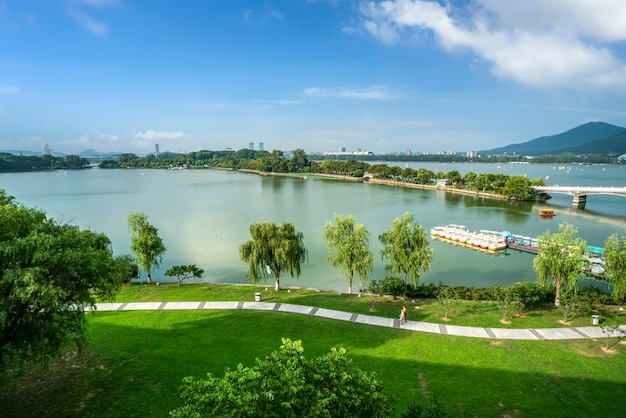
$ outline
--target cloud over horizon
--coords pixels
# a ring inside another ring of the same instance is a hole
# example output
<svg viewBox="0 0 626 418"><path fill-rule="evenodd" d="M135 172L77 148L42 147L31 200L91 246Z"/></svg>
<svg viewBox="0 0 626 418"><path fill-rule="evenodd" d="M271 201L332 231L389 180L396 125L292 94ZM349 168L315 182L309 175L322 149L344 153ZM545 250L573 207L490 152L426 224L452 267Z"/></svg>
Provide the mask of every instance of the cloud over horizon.
<svg viewBox="0 0 626 418"><path fill-rule="evenodd" d="M607 91L626 91L626 63L616 50L626 42L626 2L618 0L600 0L593 2L565 0L510 0L505 2L494 0L474 0L462 9L428 0L390 0L379 2L362 2L360 9L364 29L382 42L392 45L434 35L437 44L449 53L469 51L482 61L487 63L495 76L537 88L559 87L586 92Z"/></svg>
<svg viewBox="0 0 626 418"><path fill-rule="evenodd" d="M188 136L182 132L178 131L171 132L163 131L148 130L144 132L139 132L134 135L135 139L149 140L168 139L175 139L182 138Z"/></svg>

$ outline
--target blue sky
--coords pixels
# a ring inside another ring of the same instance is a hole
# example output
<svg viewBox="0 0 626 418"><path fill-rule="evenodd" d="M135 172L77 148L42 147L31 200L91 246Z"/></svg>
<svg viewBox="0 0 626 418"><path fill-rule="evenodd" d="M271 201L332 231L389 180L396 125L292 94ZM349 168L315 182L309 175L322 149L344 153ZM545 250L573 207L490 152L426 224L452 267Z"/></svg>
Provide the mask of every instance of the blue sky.
<svg viewBox="0 0 626 418"><path fill-rule="evenodd" d="M398 0L392 1L322 0L247 1L243 0L0 0L0 148L39 151L46 141L55 152L77 153L90 147L99 151L152 152L157 142L161 151L187 152L205 149L247 148L250 142L263 142L266 150L302 148L308 152L358 148L378 153L482 150L556 134L590 121L602 121L626 127L626 1L620 0Z"/></svg>

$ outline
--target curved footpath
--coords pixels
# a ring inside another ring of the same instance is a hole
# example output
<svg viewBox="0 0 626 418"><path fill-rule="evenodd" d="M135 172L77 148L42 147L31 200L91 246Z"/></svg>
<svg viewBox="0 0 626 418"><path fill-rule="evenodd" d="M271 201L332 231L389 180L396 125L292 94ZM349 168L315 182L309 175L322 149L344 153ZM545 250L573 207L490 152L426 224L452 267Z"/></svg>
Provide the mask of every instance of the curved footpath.
<svg viewBox="0 0 626 418"><path fill-rule="evenodd" d="M257 310L293 313L376 326L407 329L413 331L469 337L501 339L530 340L557 340L607 337L599 326L560 328L513 329L503 328L486 328L439 324L416 321L408 321L401 326L398 319L359 314L301 305L282 303L254 302L134 302L130 303L100 303L96 304L96 310L101 312L120 311L165 310ZM626 337L626 325L621 325L609 336L614 337Z"/></svg>

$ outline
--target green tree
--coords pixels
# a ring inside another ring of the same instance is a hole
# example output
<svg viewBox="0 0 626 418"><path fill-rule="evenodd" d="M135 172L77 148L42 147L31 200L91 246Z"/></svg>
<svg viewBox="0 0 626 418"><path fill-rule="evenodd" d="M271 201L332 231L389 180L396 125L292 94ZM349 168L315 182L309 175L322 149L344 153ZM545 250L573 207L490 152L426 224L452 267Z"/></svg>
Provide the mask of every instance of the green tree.
<svg viewBox="0 0 626 418"><path fill-rule="evenodd" d="M541 299L541 290L537 287L540 286L536 283L522 282L518 282L511 286L509 289L512 302L517 307L517 311L516 315L520 317L523 316L527 307L535 304Z"/></svg>
<svg viewBox="0 0 626 418"><path fill-rule="evenodd" d="M607 240L604 246L605 273L612 288L612 297L617 301L622 301L626 295L626 235L618 238L617 234L612 234Z"/></svg>
<svg viewBox="0 0 626 418"><path fill-rule="evenodd" d="M381 250L382 257L390 260L390 264L385 266L386 270L395 273L402 273L405 285L410 275L414 287L417 286L420 273L427 271L430 266L433 256L433 250L428 247L429 243L425 232L421 226L417 224L413 224L413 214L405 212L402 218L395 218L392 222L392 229L385 231L378 237L383 247Z"/></svg>
<svg viewBox="0 0 626 418"><path fill-rule="evenodd" d="M578 231L576 227L568 223L559 224L559 232L552 234L549 230L538 237L538 244L539 252L533 261L533 267L537 274L538 280L542 285L551 284L555 286L555 306L559 306L559 301L562 285L570 289L575 288L585 261L583 255L586 248L586 242L578 237Z"/></svg>
<svg viewBox="0 0 626 418"><path fill-rule="evenodd" d="M513 303L512 294L509 288L505 288L499 285L494 285L491 289L493 297L499 310L500 310L503 316L500 322L507 323L507 315Z"/></svg>
<svg viewBox="0 0 626 418"><path fill-rule="evenodd" d="M294 170L297 172L305 171L305 168L309 168L309 163L307 155L303 149L297 149L293 151L292 161L294 166Z"/></svg>
<svg viewBox="0 0 626 418"><path fill-rule="evenodd" d="M158 267L162 261L162 257L166 250L164 243L158 234L158 229L148 222L148 217L142 213L130 213L128 216L128 226L130 235L131 243L130 249L135 256L139 267L146 272L148 283L151 283L151 271L152 267Z"/></svg>
<svg viewBox="0 0 626 418"><path fill-rule="evenodd" d="M170 412L173 418L194 417L339 417L390 417L395 409L395 402L384 391L375 374L366 372L354 366L343 348L338 349L332 348L330 352L311 360L305 359L301 342L283 338L281 347L262 360L257 358L254 366L246 368L240 363L235 370L227 370L223 378L216 378L210 372L204 380L185 376L180 394L184 405Z"/></svg>
<svg viewBox="0 0 626 418"><path fill-rule="evenodd" d="M240 259L248 264L248 277L251 282L256 283L262 278L266 279L269 275L273 276L276 290L280 290L280 274L285 271L292 276L300 277L301 271L301 264L307 261L308 252L304 245L302 232L296 231L294 224L285 222L280 226L273 223L255 223L250 226L251 239L240 246Z"/></svg>
<svg viewBox="0 0 626 418"><path fill-rule="evenodd" d="M450 312L451 312L459 306L461 302L458 292L456 288L452 286L440 286L437 292L437 299L439 303L442 307L444 311L444 320L448 321L448 316Z"/></svg>
<svg viewBox="0 0 626 418"><path fill-rule="evenodd" d="M192 277L199 278L204 274L204 270L198 267L194 264L190 265L180 265L174 266L169 269L165 273L165 275L171 277L176 277L178 282L178 287L185 280Z"/></svg>
<svg viewBox="0 0 626 418"><path fill-rule="evenodd" d="M85 308L95 308L96 300L112 300L119 289L128 270L128 265L124 258L114 258L110 240L106 235L86 230L48 218L42 210L19 205L0 188L0 369L5 372L18 370L22 361L45 362L69 344L83 345L85 340L86 317L84 312Z"/></svg>
<svg viewBox="0 0 626 418"><path fill-rule="evenodd" d="M355 274L359 276L360 282L367 282L367 278L373 267L373 255L369 247L369 232L363 224L356 224L356 219L351 215L343 216L335 214L335 223L328 221L325 226L323 233L323 237L327 244L329 252L328 261L332 263L334 267L342 269L343 273L347 275L349 283L348 293L352 293L353 282L353 278Z"/></svg>
<svg viewBox="0 0 626 418"><path fill-rule="evenodd" d="M578 293L573 289L569 289L562 292L560 296L558 309L563 313L563 322L567 322L569 316L579 308L580 299Z"/></svg>
<svg viewBox="0 0 626 418"><path fill-rule="evenodd" d="M532 189L530 182L525 176L521 175L516 175L509 178L506 182L502 191L502 194L513 199L522 200L527 200L531 198L534 194L534 189Z"/></svg>

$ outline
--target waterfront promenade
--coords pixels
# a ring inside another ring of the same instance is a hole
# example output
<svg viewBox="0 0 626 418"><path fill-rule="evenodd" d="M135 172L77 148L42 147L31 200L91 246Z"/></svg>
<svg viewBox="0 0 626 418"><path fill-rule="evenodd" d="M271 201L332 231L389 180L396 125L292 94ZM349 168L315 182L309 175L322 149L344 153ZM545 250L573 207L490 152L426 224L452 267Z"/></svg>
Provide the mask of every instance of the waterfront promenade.
<svg viewBox="0 0 626 418"><path fill-rule="evenodd" d="M399 319L352 313L308 306L283 303L255 302L240 302L143 302L121 303L98 303L95 308L99 312L121 311L174 310L251 310L308 315L320 318L352 322L365 325L404 329L409 331L478 338L521 340L560 340L594 338L606 338L601 326L526 329L470 327L454 325L430 323L410 320L400 326ZM626 325L621 325L609 336L619 338L626 337Z"/></svg>

